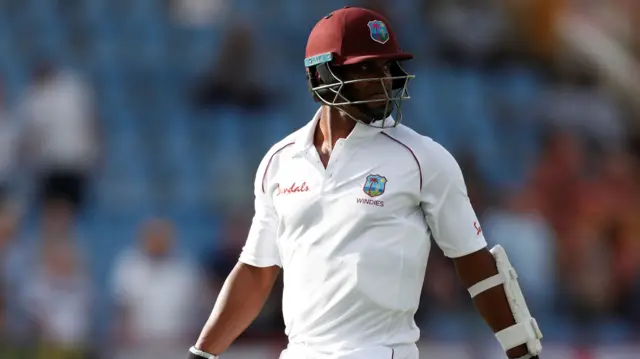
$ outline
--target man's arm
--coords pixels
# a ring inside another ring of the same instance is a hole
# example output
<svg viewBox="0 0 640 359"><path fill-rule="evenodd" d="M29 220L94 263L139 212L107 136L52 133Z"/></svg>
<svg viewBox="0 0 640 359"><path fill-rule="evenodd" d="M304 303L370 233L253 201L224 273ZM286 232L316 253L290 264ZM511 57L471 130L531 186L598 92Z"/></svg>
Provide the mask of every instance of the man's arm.
<svg viewBox="0 0 640 359"><path fill-rule="evenodd" d="M189 359L214 358L228 348L232 343L251 323L258 315L269 295L282 267L279 250L277 244L278 216L270 196L270 189L267 179L269 166L273 157L277 152L272 150L263 159L257 170L254 184L255 206L255 212L246 242L239 259L238 263L227 278L220 293L213 310L195 346L190 349Z"/></svg>
<svg viewBox="0 0 640 359"><path fill-rule="evenodd" d="M239 262L232 271L225 282L211 314L202 331L195 347L205 352L218 355L226 350L239 335L243 333L258 315L268 297L280 271L279 266L273 266L262 268L253 266Z"/></svg>
<svg viewBox="0 0 640 359"><path fill-rule="evenodd" d="M541 334L534 319L530 315L518 284L515 272L509 263L505 253L499 246L489 251L477 218L469 200L465 183L461 170L454 158L441 146L433 142L427 142L427 162L430 166L423 173L425 180L422 190L422 209L434 239L447 257L452 258L459 276L466 285L478 310L495 333L498 340L510 358L535 358L541 347L539 341Z"/></svg>
<svg viewBox="0 0 640 359"><path fill-rule="evenodd" d="M516 324L503 288L502 286L496 286L477 295L474 299L475 306L486 322L495 334ZM453 260L457 273L467 289L487 278L492 277L498 273L495 260L492 254L486 248L476 252ZM527 346L523 344L506 352L509 358L520 358L525 356L528 352Z"/></svg>

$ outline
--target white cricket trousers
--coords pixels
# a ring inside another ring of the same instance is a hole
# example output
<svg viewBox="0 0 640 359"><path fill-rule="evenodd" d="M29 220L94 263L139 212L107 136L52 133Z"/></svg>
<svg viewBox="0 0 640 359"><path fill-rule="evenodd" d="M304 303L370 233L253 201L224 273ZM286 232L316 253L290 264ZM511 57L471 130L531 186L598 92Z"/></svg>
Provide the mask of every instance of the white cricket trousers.
<svg viewBox="0 0 640 359"><path fill-rule="evenodd" d="M303 346L290 344L281 354L279 359L419 359L418 347L414 344L391 347L384 347L380 346L363 348L337 354L321 354L311 348Z"/></svg>

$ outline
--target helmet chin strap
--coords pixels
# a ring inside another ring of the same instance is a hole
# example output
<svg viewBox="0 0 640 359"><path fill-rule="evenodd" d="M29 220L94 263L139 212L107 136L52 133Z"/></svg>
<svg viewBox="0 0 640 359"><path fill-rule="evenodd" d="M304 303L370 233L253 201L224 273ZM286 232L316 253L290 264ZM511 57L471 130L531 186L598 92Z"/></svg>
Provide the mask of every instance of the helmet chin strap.
<svg viewBox="0 0 640 359"><path fill-rule="evenodd" d="M328 122L327 127L328 125L328 147L329 155L333 154L332 153L333 147L332 125L332 122L330 118L329 118L327 122Z"/></svg>

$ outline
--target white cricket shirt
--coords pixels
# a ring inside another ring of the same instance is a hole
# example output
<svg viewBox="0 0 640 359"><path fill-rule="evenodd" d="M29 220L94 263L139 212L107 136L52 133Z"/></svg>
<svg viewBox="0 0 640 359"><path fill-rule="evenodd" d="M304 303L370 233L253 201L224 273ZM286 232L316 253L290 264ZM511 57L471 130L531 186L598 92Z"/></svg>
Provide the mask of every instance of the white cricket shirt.
<svg viewBox="0 0 640 359"><path fill-rule="evenodd" d="M272 147L258 167L255 184L255 215L240 261L257 267L282 266L284 280L283 313L290 345L302 345L324 353L337 353L370 346L391 346L415 343L419 338L419 330L414 321L422 288L432 237L447 256L454 258L473 253L487 246L470 203L461 171L456 161L442 146L402 125L387 129L375 128L358 123L348 138L338 140L325 170L312 142L320 114L319 110L311 122Z"/></svg>

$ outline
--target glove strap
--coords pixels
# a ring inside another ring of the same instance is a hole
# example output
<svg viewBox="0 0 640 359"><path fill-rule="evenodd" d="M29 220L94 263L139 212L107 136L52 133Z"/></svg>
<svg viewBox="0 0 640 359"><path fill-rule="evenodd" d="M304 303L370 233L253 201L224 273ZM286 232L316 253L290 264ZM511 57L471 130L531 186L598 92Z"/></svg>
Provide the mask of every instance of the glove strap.
<svg viewBox="0 0 640 359"><path fill-rule="evenodd" d="M188 359L219 359L219 356L205 352L196 348L193 346L189 349L190 355Z"/></svg>
<svg viewBox="0 0 640 359"><path fill-rule="evenodd" d="M539 359L539 357L537 355L527 354L526 355L519 358L516 359Z"/></svg>

